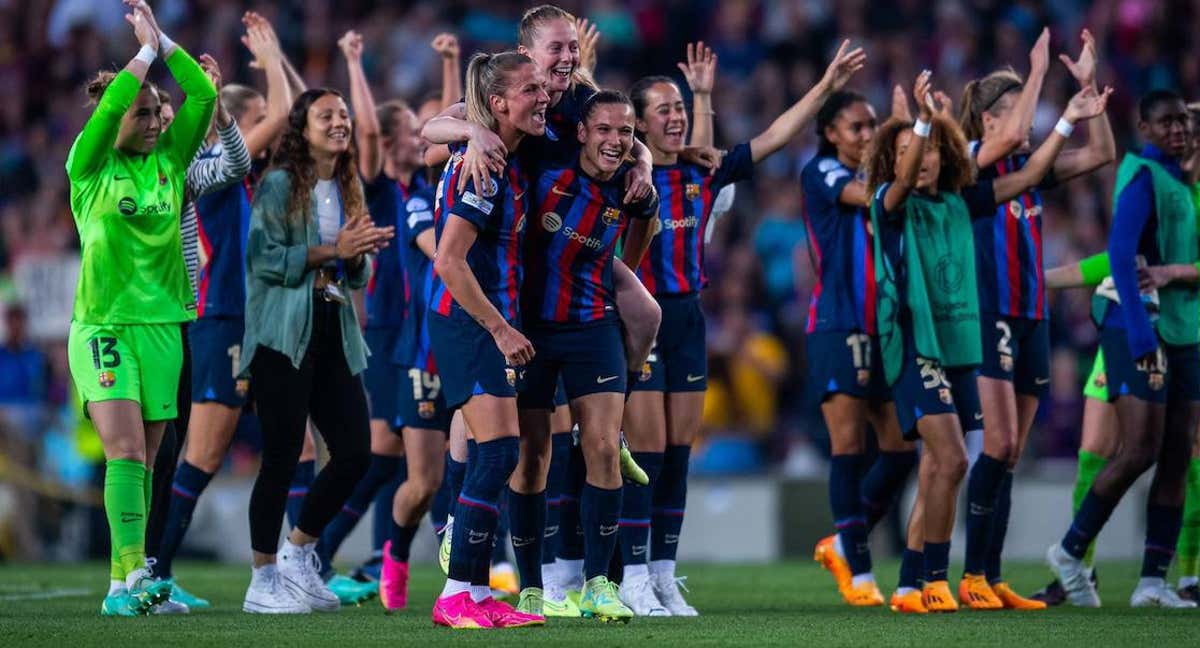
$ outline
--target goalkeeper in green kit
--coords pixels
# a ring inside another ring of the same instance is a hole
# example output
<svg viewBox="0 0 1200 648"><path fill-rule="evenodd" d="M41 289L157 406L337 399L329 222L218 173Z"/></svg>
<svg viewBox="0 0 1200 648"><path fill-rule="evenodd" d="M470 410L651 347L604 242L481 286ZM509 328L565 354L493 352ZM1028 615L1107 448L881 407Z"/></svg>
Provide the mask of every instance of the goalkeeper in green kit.
<svg viewBox="0 0 1200 648"><path fill-rule="evenodd" d="M66 164L72 209L81 242L81 266L68 342L69 364L73 380L103 444L106 460L104 503L112 541L112 584L100 612L105 615L128 616L146 614L171 595L171 583L155 579L145 561L144 538L154 459L166 422L176 417L176 389L183 359L179 323L194 319L195 305L181 250L180 215L186 169L205 137L218 92L195 60L161 33L145 0L123 0L130 12L125 16L142 48L119 73L101 73L87 88L96 108L71 148ZM145 78L154 59L161 57L187 97L170 128L163 132L158 95Z"/></svg>

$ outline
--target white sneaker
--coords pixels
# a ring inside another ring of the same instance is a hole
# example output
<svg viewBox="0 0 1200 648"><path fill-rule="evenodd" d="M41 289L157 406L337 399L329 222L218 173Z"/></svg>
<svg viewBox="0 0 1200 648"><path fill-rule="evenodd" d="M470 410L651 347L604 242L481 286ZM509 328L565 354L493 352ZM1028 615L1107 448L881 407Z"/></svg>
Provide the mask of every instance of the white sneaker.
<svg viewBox="0 0 1200 648"><path fill-rule="evenodd" d="M248 613L269 614L310 614L312 610L308 604L294 596L281 582L276 566L268 565L254 570L253 575L244 600L243 611Z"/></svg>
<svg viewBox="0 0 1200 648"><path fill-rule="evenodd" d="M315 543L303 546L296 546L285 539L283 547L277 555L277 568L280 582L294 597L303 602L316 611L332 612L340 609L340 601L320 576L320 559L315 553Z"/></svg>
<svg viewBox="0 0 1200 648"><path fill-rule="evenodd" d="M659 601L654 592L647 574L623 579L619 591L619 598L624 603L638 616L661 617L670 615L669 611Z"/></svg>
<svg viewBox="0 0 1200 648"><path fill-rule="evenodd" d="M190 610L187 605L169 598L168 600L156 606L152 610L152 614L159 615L189 614Z"/></svg>
<svg viewBox="0 0 1200 648"><path fill-rule="evenodd" d="M1148 607L1156 607L1182 609L1197 608L1196 602L1183 599L1170 587L1161 581L1155 584L1139 585L1132 594L1130 601L1130 606L1135 608Z"/></svg>
<svg viewBox="0 0 1200 648"><path fill-rule="evenodd" d="M671 616L693 617L698 616L698 611L687 603L681 594L680 589L686 590L685 582L686 578L677 578L667 573L651 574L651 584L655 595Z"/></svg>
<svg viewBox="0 0 1200 648"><path fill-rule="evenodd" d="M1057 577L1067 594L1068 600L1073 606L1096 608L1101 607L1101 600L1089 576L1089 571L1082 561L1066 553L1061 544L1056 542L1047 549L1046 559L1049 566Z"/></svg>

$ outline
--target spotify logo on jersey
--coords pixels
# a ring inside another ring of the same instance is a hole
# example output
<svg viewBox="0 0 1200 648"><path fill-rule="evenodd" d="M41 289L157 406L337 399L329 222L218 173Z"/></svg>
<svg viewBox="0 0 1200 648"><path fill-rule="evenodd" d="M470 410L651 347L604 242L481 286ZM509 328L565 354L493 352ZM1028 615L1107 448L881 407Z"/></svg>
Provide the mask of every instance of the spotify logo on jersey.
<svg viewBox="0 0 1200 648"><path fill-rule="evenodd" d="M542 216L542 225L545 230L552 233L560 230L563 224L562 218L557 213L549 212Z"/></svg>
<svg viewBox="0 0 1200 648"><path fill-rule="evenodd" d="M120 199L117 206L120 213L125 216L131 216L135 214L137 210L136 202L131 197L125 197Z"/></svg>

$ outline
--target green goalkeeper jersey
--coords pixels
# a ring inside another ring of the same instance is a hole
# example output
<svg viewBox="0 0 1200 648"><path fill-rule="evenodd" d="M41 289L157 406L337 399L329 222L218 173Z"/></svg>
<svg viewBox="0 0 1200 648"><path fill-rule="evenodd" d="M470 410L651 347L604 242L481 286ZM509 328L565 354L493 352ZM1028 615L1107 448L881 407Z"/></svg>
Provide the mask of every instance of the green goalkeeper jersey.
<svg viewBox="0 0 1200 648"><path fill-rule="evenodd" d="M125 153L113 148L122 117L136 99L142 83L129 71L121 71L112 81L72 147L66 162L72 210L81 242L81 266L73 312L73 321L90 324L142 324L182 322L194 319L196 306L185 268L181 245L180 216L187 167L206 136L216 99L216 89L198 64L179 47L165 61L187 97L169 128L161 135L155 148L147 155Z"/></svg>

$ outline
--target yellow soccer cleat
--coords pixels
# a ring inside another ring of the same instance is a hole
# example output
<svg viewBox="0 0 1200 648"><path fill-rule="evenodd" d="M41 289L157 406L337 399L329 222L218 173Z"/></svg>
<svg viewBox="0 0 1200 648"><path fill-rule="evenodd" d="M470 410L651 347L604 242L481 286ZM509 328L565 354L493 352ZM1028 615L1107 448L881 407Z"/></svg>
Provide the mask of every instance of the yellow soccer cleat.
<svg viewBox="0 0 1200 648"><path fill-rule="evenodd" d="M992 586L993 590L1005 609L1020 610L1024 611L1043 610L1047 609L1047 604L1042 601L1026 598L1016 594L1006 582L1001 581Z"/></svg>
<svg viewBox="0 0 1200 648"><path fill-rule="evenodd" d="M904 594L897 592L893 593L890 603L890 609L894 612L905 614L927 614L928 610L925 606L923 600L922 592L914 589Z"/></svg>
<svg viewBox="0 0 1200 648"><path fill-rule="evenodd" d="M649 478L646 472L637 463L630 450L622 432L620 438L619 461L620 471L623 477L638 485L643 486L649 485Z"/></svg>
<svg viewBox="0 0 1200 648"><path fill-rule="evenodd" d="M959 600L961 604L973 610L999 610L1004 608L1003 603L988 583L985 576L980 574L965 574L959 586Z"/></svg>
<svg viewBox="0 0 1200 648"><path fill-rule="evenodd" d="M941 580L925 584L922 594L922 600L927 610L932 613L946 613L957 612L959 607L951 592L947 581Z"/></svg>
<svg viewBox="0 0 1200 648"><path fill-rule="evenodd" d="M852 574L847 561L837 554L835 545L837 534L823 538L817 544L814 551L814 559L834 577L839 592L843 592L850 588L852 580Z"/></svg>
<svg viewBox="0 0 1200 648"><path fill-rule="evenodd" d="M852 584L841 592L846 602L850 605L856 607L875 607L884 605L884 598L876 583L872 581L858 586Z"/></svg>

